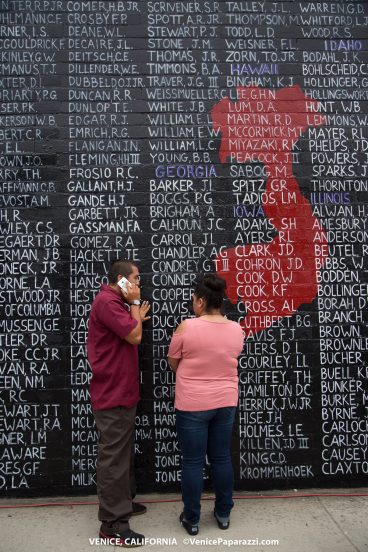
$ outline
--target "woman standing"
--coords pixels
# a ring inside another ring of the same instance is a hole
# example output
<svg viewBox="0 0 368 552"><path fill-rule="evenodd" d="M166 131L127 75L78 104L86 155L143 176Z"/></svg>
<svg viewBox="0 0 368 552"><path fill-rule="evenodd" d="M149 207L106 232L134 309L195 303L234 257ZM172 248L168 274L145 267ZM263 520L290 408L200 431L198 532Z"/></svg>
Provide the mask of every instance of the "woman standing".
<svg viewBox="0 0 368 552"><path fill-rule="evenodd" d="M168 354L169 367L177 374L175 400L177 432L182 454L182 493L184 508L179 520L190 535L197 535L200 516L200 502L203 485L203 470L207 454L210 463L216 498L214 512L218 526L222 529L228 529L230 522L230 512L233 506L232 494L233 488L233 472L230 450L232 431L238 397L237 359L243 348L243 332L238 324L225 318L221 312L226 286L225 281L213 274L207 274L196 286L193 296L193 308L196 318L186 319L178 327L173 335Z"/></svg>

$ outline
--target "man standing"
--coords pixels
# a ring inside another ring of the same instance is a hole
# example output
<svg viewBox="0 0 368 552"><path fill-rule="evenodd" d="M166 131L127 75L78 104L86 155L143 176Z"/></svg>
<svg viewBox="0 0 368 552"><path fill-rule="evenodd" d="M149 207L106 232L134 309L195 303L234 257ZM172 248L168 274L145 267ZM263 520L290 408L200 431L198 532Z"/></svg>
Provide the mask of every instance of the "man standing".
<svg viewBox="0 0 368 552"><path fill-rule="evenodd" d="M99 510L98 517L101 522L100 537L110 539L110 543L128 547L144 544L144 536L132 531L129 526L129 518L133 515L143 514L147 510L143 504L131 502L135 495L134 458L134 439L136 406L140 398L139 391L138 347L142 338L142 322L149 319L147 313L150 307L147 301L140 303L139 270L135 264L126 260L117 260L111 264L108 275L108 285L103 285L93 302L89 319L87 347L89 361L92 368L90 391L93 412L100 435L97 462L97 491L99 499ZM117 284L123 276L129 281L126 292Z"/></svg>

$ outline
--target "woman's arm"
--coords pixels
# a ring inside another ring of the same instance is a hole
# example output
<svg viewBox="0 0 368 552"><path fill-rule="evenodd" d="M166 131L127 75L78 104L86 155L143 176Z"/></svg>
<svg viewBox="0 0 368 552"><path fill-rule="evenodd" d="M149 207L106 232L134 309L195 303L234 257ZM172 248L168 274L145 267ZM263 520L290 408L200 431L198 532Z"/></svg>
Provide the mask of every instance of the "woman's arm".
<svg viewBox="0 0 368 552"><path fill-rule="evenodd" d="M173 372L176 372L179 364L180 363L180 359L168 357L168 363L170 367Z"/></svg>

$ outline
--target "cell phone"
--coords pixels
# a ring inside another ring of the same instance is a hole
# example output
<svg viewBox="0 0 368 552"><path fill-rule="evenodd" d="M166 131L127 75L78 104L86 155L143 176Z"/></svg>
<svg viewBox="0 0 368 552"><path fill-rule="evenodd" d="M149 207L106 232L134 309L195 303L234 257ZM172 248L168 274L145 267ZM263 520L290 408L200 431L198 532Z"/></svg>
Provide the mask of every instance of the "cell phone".
<svg viewBox="0 0 368 552"><path fill-rule="evenodd" d="M132 286L132 284L124 277L122 277L117 283L121 289L122 289L125 294L128 294L128 288Z"/></svg>

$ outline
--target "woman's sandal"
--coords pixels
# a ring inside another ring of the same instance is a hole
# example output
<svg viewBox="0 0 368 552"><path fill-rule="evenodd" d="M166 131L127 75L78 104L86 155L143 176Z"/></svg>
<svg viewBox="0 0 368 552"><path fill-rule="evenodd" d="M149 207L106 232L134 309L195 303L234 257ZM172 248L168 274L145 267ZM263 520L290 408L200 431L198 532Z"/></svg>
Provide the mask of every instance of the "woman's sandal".
<svg viewBox="0 0 368 552"><path fill-rule="evenodd" d="M217 516L216 512L214 510L214 516L217 522L218 527L223 530L227 530L228 529L230 525L230 521L229 519L226 521L221 521Z"/></svg>
<svg viewBox="0 0 368 552"><path fill-rule="evenodd" d="M199 530L198 525L193 525L184 519L184 513L183 511L180 515L179 520L181 524L185 529L189 535L197 535Z"/></svg>

